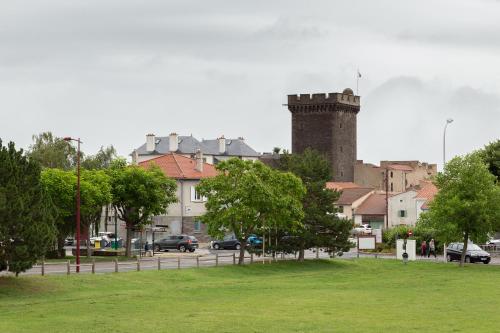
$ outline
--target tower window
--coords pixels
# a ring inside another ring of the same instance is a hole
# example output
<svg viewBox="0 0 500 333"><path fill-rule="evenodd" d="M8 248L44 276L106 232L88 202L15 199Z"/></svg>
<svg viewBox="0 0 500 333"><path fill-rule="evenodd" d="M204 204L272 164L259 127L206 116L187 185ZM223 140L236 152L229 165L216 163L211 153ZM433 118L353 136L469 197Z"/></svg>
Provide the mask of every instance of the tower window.
<svg viewBox="0 0 500 333"><path fill-rule="evenodd" d="M393 192L393 184L391 181L390 187L390 191Z"/></svg>
<svg viewBox="0 0 500 333"><path fill-rule="evenodd" d="M342 128L342 123L340 123L339 126L339 128Z"/></svg>
<svg viewBox="0 0 500 333"><path fill-rule="evenodd" d="M393 178L393 172L391 170L390 177Z"/></svg>
<svg viewBox="0 0 500 333"><path fill-rule="evenodd" d="M345 176L344 175L343 171L340 172L341 177Z"/></svg>
<svg viewBox="0 0 500 333"><path fill-rule="evenodd" d="M344 147L340 146L340 152L343 152L343 148Z"/></svg>

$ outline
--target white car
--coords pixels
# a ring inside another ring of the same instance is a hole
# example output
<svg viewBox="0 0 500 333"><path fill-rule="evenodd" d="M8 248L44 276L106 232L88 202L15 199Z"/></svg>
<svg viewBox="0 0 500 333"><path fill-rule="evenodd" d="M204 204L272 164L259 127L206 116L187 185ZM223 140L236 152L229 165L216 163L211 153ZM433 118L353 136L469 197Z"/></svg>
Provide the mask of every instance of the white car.
<svg viewBox="0 0 500 333"><path fill-rule="evenodd" d="M491 239L488 243L488 245L491 245L500 246L500 239Z"/></svg>
<svg viewBox="0 0 500 333"><path fill-rule="evenodd" d="M372 229L370 225L368 224L361 224L363 225L357 226L354 229L354 233L357 234L370 234L372 233Z"/></svg>

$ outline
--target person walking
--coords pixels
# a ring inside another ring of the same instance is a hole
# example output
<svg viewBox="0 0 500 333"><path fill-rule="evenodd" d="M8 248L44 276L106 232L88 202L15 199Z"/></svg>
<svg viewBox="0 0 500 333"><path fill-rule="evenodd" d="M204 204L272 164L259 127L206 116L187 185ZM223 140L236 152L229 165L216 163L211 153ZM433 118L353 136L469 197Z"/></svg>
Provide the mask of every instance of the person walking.
<svg viewBox="0 0 500 333"><path fill-rule="evenodd" d="M431 253L433 254L436 259L435 243L434 239L431 239L429 243L428 259L430 257Z"/></svg>
<svg viewBox="0 0 500 333"><path fill-rule="evenodd" d="M423 240L421 244L421 257L425 257L427 248L427 244L425 240Z"/></svg>

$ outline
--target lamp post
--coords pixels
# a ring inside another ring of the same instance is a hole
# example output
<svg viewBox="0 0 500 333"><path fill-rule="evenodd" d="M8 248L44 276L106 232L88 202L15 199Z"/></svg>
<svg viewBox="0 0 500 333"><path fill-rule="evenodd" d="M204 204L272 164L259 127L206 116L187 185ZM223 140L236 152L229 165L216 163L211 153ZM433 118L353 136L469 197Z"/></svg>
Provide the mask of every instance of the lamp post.
<svg viewBox="0 0 500 333"><path fill-rule="evenodd" d="M80 146L81 142L80 138L76 139L69 137L65 137L64 140L68 142L72 141L76 141L78 143L77 146L77 182L76 205L76 260L76 272L79 273L80 271L80 213Z"/></svg>
<svg viewBox="0 0 500 333"><path fill-rule="evenodd" d="M443 141L443 170L446 162L446 156L445 152L446 148L446 132L447 126L453 122L453 120L452 118L448 118L446 121L445 128L444 126Z"/></svg>

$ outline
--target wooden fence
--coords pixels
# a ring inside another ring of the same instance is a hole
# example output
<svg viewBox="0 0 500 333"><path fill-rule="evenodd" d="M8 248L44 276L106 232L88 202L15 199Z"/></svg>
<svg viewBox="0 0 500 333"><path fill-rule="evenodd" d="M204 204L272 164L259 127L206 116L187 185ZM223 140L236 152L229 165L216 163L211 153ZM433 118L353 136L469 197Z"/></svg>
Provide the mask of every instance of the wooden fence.
<svg viewBox="0 0 500 333"><path fill-rule="evenodd" d="M229 265L236 265L239 258L236 253L228 254L220 254L216 253L215 255L201 256L183 256L183 255L164 257L150 258L142 258L137 256L135 261L121 261L116 260L100 263L109 267L102 267L93 260L92 263L79 264L79 269L80 273L96 273L115 272L115 273L134 270L139 271L146 269L154 269L158 270L175 268L180 269L183 263L192 264L188 267L195 267L197 268L211 266L217 267L222 264ZM34 265L32 269L39 269L41 275L54 274L65 274L69 275L77 272L78 265L72 263L69 261L55 263L42 261L40 264ZM250 261L248 263L277 261L278 257L254 257L254 253L249 255L245 255L244 260ZM56 271L49 268L51 267L57 267Z"/></svg>

